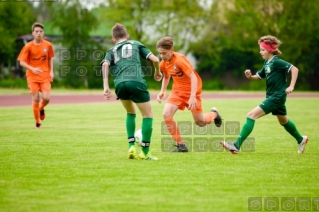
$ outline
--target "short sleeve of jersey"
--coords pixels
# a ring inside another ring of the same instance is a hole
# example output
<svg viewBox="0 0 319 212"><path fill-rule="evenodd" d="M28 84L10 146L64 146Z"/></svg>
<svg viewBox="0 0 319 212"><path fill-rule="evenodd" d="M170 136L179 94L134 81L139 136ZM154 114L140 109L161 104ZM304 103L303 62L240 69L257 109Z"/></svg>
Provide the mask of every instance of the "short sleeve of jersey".
<svg viewBox="0 0 319 212"><path fill-rule="evenodd" d="M17 59L19 61L27 61L29 54L29 45L25 45L22 49Z"/></svg>
<svg viewBox="0 0 319 212"><path fill-rule="evenodd" d="M276 69L276 70L285 72L289 72L291 68L293 65L281 59L278 59L274 61L274 66Z"/></svg>
<svg viewBox="0 0 319 212"><path fill-rule="evenodd" d="M150 50L141 43L139 42L137 42L140 54L140 55L142 58L147 59L152 53Z"/></svg>
<svg viewBox="0 0 319 212"><path fill-rule="evenodd" d="M192 65L190 63L185 56L181 56L183 57L178 58L177 62L176 60L177 64L176 64L188 77L194 70L194 69Z"/></svg>
<svg viewBox="0 0 319 212"><path fill-rule="evenodd" d="M49 44L48 51L48 58L53 58L54 57L54 53L53 48L51 44Z"/></svg>
<svg viewBox="0 0 319 212"><path fill-rule="evenodd" d="M265 61L264 64L263 68L257 72L257 75L262 79L266 77L265 68L265 64L266 66L267 61Z"/></svg>
<svg viewBox="0 0 319 212"><path fill-rule="evenodd" d="M258 74L257 75L261 78L262 78L262 79L266 77L265 72L265 68L264 67L256 73Z"/></svg>
<svg viewBox="0 0 319 212"><path fill-rule="evenodd" d="M113 55L113 50L111 49L107 51L105 56L103 60L102 60L100 64L101 66L104 62L108 62L108 63L110 66L113 60L114 54Z"/></svg>

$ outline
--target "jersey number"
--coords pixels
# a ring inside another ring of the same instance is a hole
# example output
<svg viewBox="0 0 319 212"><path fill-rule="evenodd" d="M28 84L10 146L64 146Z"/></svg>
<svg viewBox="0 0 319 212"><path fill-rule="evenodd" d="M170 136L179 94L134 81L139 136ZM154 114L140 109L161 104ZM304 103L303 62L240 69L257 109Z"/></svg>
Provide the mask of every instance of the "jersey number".
<svg viewBox="0 0 319 212"><path fill-rule="evenodd" d="M131 44L126 44L122 46L121 58L128 58L132 57L132 51L133 53L132 46ZM120 60L120 56L119 58L117 51L117 48L115 48L113 49L114 57L114 63L116 63Z"/></svg>

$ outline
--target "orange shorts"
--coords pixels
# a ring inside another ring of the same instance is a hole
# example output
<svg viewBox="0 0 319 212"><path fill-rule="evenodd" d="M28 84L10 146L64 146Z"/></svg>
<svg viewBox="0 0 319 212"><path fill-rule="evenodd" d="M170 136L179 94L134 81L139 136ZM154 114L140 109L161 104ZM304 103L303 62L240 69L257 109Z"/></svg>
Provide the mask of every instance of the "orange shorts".
<svg viewBox="0 0 319 212"><path fill-rule="evenodd" d="M50 92L51 90L51 83L49 82L37 83L39 82L28 82L28 86L31 94L32 93L39 91L44 92Z"/></svg>
<svg viewBox="0 0 319 212"><path fill-rule="evenodd" d="M166 101L166 103L170 103L176 105L177 105L179 110L183 110L189 106L188 103L188 99L189 101L190 96L183 96L173 92L172 91ZM202 113L202 104L200 94L197 94L196 97L196 109L190 110L194 113Z"/></svg>

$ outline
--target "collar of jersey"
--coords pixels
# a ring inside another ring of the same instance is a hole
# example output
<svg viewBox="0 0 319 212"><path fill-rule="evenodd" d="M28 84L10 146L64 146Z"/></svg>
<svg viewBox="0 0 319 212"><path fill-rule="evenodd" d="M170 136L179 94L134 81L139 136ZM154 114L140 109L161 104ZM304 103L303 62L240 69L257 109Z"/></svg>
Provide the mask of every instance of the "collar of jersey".
<svg viewBox="0 0 319 212"><path fill-rule="evenodd" d="M170 61L165 62L169 64L174 62L176 58L175 52L173 52L173 57L171 61Z"/></svg>
<svg viewBox="0 0 319 212"><path fill-rule="evenodd" d="M274 59L276 56L275 54L271 59L267 61L267 64L271 62L270 61Z"/></svg>

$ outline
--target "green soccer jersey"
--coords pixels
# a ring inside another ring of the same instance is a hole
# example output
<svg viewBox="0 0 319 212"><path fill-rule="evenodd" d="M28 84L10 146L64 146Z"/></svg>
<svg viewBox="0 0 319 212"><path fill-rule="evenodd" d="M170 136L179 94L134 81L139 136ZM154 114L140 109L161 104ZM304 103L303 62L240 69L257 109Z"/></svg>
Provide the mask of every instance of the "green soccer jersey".
<svg viewBox="0 0 319 212"><path fill-rule="evenodd" d="M262 69L257 72L258 77L262 79L266 77L266 96L282 95L285 94L287 80L286 74L289 72L293 65L281 59L277 56L275 56L269 60L266 60Z"/></svg>
<svg viewBox="0 0 319 212"><path fill-rule="evenodd" d="M112 48L106 52L105 58L102 60L101 64L104 62L108 62L110 69L110 73L114 78L114 82L115 86L122 82L129 81L135 81L139 82L146 83L144 77L143 70L141 64L140 57L146 59L153 53L141 43L137 41L131 40L125 40L118 43Z"/></svg>

